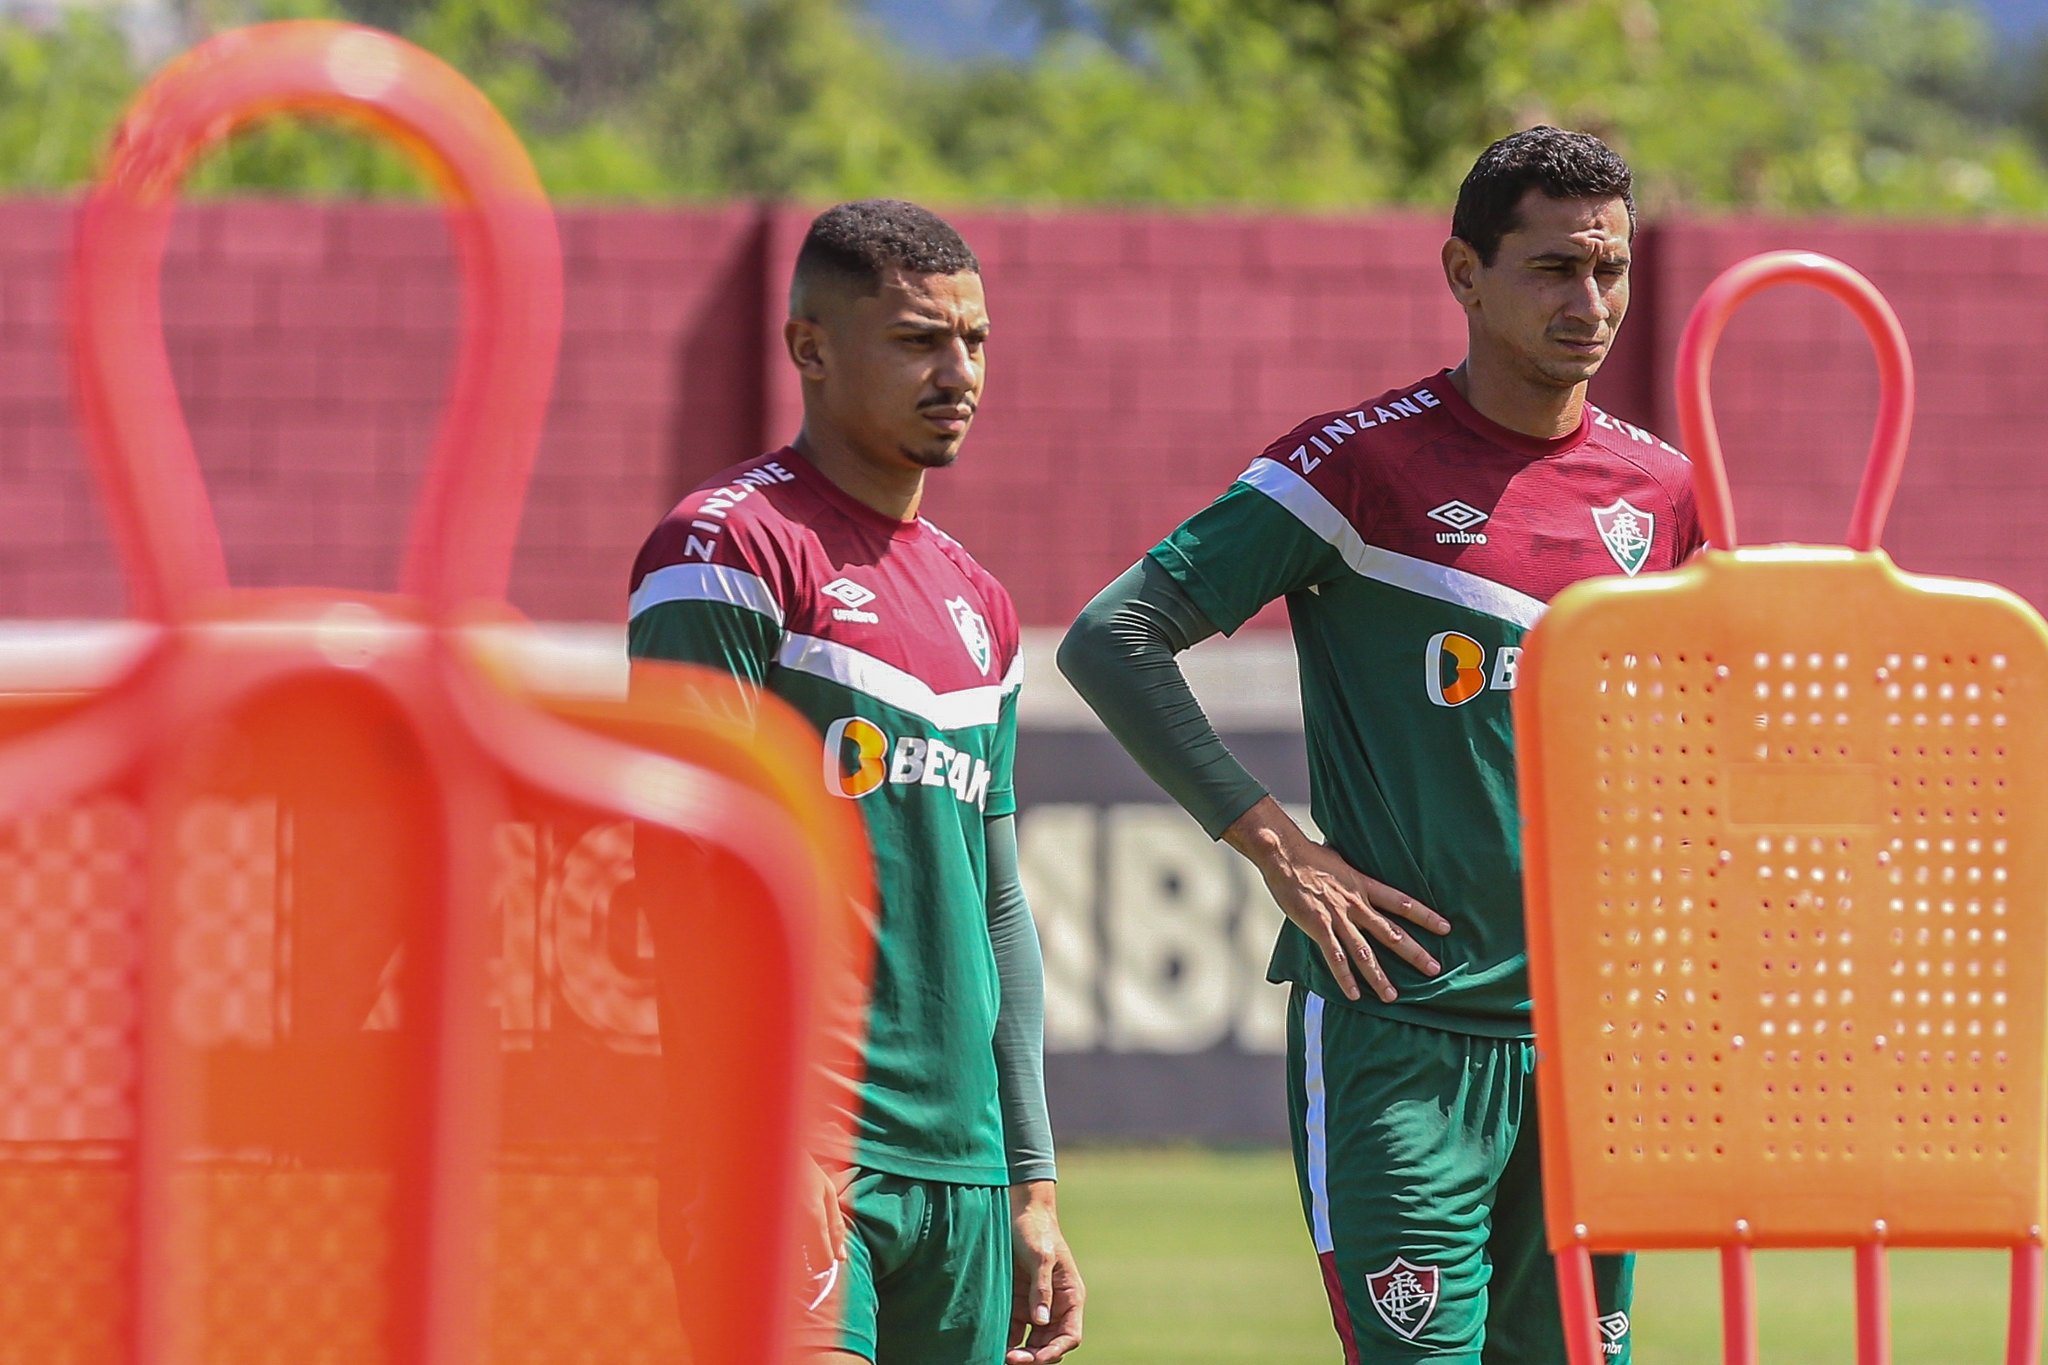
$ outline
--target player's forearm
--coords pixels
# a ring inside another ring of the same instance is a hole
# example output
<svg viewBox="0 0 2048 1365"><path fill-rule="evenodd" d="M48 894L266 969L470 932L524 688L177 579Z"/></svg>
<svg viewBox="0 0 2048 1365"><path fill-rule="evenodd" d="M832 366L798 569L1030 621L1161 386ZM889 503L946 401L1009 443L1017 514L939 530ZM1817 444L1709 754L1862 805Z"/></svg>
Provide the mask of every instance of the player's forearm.
<svg viewBox="0 0 2048 1365"><path fill-rule="evenodd" d="M1060 670L1144 771L1215 838L1267 793L1265 788L1229 753L1190 690L1174 655L1215 633L1215 627L1168 573L1147 557L1117 578L1088 604L1064 638L1057 657Z"/></svg>
<svg viewBox="0 0 2048 1365"><path fill-rule="evenodd" d="M1052 1180L1056 1175L1053 1139L1043 1082L1044 980L1041 945L1021 883L1014 816L1003 815L987 821L989 929L1001 993L994 1043L1007 1162L1012 1186Z"/></svg>
<svg viewBox="0 0 2048 1365"><path fill-rule="evenodd" d="M1281 805L1269 795L1265 795L1233 821L1221 834L1220 839L1264 872L1284 870L1295 861L1302 845L1313 842Z"/></svg>
<svg viewBox="0 0 2048 1365"><path fill-rule="evenodd" d="M1032 1209L1046 1209L1057 1213L1057 1182L1049 1178L1015 1182L1008 1188L1013 1217L1020 1217Z"/></svg>

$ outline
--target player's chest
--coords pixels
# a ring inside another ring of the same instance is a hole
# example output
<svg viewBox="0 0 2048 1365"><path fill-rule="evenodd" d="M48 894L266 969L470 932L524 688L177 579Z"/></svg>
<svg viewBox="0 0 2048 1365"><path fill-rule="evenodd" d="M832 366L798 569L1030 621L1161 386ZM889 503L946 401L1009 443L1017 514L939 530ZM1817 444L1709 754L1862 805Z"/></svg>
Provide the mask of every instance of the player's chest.
<svg viewBox="0 0 2048 1365"><path fill-rule="evenodd" d="M1567 458L1519 464L1402 471L1392 482L1377 522L1374 544L1396 553L1480 577L1546 602L1569 583L1596 576L1637 574L1672 567L1686 551L1691 529L1681 525L1682 512L1664 486L1636 465L1595 458Z"/></svg>
<svg viewBox="0 0 2048 1365"><path fill-rule="evenodd" d="M911 674L939 693L1000 682L1004 666L988 603L973 579L934 546L897 547L883 555L861 550L835 553L813 544L798 565L799 590L785 619L784 632L826 642Z"/></svg>

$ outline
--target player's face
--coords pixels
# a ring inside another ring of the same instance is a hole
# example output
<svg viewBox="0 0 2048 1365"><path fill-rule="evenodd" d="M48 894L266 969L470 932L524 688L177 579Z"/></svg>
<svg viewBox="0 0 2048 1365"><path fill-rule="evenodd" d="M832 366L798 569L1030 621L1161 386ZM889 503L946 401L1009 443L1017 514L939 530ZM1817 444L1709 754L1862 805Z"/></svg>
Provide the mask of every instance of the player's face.
<svg viewBox="0 0 2048 1365"><path fill-rule="evenodd" d="M846 443L870 460L929 469L949 466L957 457L979 405L985 377L985 345L990 328L979 274L917 275L891 270L875 294L850 298L834 311L825 328L821 395L826 412Z"/></svg>
<svg viewBox="0 0 2048 1365"><path fill-rule="evenodd" d="M1502 238L1492 265L1481 265L1467 247L1463 289L1457 262L1450 263L1453 287L1473 324L1475 348L1483 344L1493 362L1507 366L1523 380L1543 387L1572 388L1589 380L1603 364L1625 314L1629 300L1630 219L1621 197L1555 199L1531 188L1518 206L1519 227Z"/></svg>

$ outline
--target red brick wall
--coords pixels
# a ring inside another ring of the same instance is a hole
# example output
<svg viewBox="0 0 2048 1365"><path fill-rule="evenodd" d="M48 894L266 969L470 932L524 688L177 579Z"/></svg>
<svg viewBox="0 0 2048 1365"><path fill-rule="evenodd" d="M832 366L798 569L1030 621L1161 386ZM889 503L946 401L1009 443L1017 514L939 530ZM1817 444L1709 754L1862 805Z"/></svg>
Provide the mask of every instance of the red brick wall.
<svg viewBox="0 0 2048 1365"><path fill-rule="evenodd" d="M197 205L182 212L163 271L166 341L237 583L325 583L380 589L390 587L451 365L458 303L448 242L433 209L247 202ZM609 619L623 614L625 563L650 524L681 490L685 469L720 467L761 446L760 286L764 224L754 210L738 207L699 212L565 214L561 228L569 282L561 370L527 508L511 594L537 619ZM62 342L62 272L71 208L57 201L0 204L0 616L67 617L120 614L123 591L69 415Z"/></svg>
<svg viewBox="0 0 2048 1365"><path fill-rule="evenodd" d="M1657 233L1660 288L1673 305L1656 312L1656 350L1667 377L1688 307L1719 270L1757 251L1792 246L1833 254L1862 270L1892 302L1912 347L1917 377L1917 413L1908 463L1883 543L1904 569L1993 580L2048 606L2048 463L2040 446L2048 421L2048 232L2010 228L1976 229L1732 221L1665 225ZM1714 369L1716 410L1734 489L1738 531L1744 542L1840 540L1867 457L1876 397L1876 368L1861 328L1845 309L1813 290L1780 288L1753 300L1730 324ZM1658 383L1656 421L1677 433L1669 377Z"/></svg>
<svg viewBox="0 0 2048 1365"><path fill-rule="evenodd" d="M1177 520L1216 494L1263 444L1302 418L1457 361L1464 331L1436 270L1442 215L1330 219L1094 213L969 213L956 220L983 258L995 331L988 402L962 462L934 479L927 510L1010 584L1028 623L1058 624ZM389 585L449 364L456 304L447 244L431 209L241 202L195 206L182 215L165 276L167 338L238 582ZM567 323L561 373L515 568L513 600L537 619L616 620L622 612L624 567L648 526L694 480L794 433L799 399L779 348L781 293L807 214L735 207L700 211L566 211ZM1899 308L1920 365L1922 418L1888 544L1905 567L1991 578L2048 601L2048 485L2030 439L2047 414L2048 232L1823 224L1669 222L1643 234L1633 321L1595 396L1676 442L1669 366L1686 310L1715 270L1756 249L1797 245L1837 254L1871 275ZM61 201L9 201L0 216L0 616L62 617L118 614L121 590L71 427L61 353L61 272L71 210ZM1785 292L1747 308L1724 340L1716 387L1745 540L1834 539L1846 516L1867 439L1875 372L1855 323L1820 296Z"/></svg>

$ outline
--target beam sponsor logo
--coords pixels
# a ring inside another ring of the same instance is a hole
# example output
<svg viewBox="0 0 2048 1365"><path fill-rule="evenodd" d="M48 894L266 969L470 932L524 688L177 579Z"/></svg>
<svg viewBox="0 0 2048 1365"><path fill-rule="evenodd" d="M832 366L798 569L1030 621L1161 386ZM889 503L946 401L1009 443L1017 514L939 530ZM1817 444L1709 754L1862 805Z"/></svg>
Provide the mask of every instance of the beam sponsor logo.
<svg viewBox="0 0 2048 1365"><path fill-rule="evenodd" d="M1431 637L1425 649L1425 689L1431 703L1445 708L1461 706L1486 691L1510 691L1516 686L1521 647L1504 645L1495 651L1490 667L1485 646L1471 637L1457 631L1443 631Z"/></svg>
<svg viewBox="0 0 2048 1365"><path fill-rule="evenodd" d="M852 799L864 798L877 790L887 781L888 736L870 721L859 717L846 717L833 721L824 735L823 772L827 791Z"/></svg>
<svg viewBox="0 0 2048 1365"><path fill-rule="evenodd" d="M863 717L846 717L833 721L824 733L823 776L828 792L851 799L867 798L886 785L946 788L960 801L984 810L993 772L983 759L940 738L908 735L891 739L881 728Z"/></svg>

